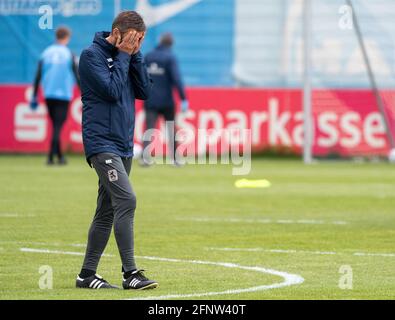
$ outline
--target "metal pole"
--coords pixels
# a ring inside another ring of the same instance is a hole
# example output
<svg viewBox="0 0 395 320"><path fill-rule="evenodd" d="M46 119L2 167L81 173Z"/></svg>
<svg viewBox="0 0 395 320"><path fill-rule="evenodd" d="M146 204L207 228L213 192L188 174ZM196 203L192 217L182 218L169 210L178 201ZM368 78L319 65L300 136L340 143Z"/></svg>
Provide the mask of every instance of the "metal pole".
<svg viewBox="0 0 395 320"><path fill-rule="evenodd" d="M312 120L312 91L311 87L312 67L311 55L312 49L312 0L304 0L303 21L303 41L304 49L303 47L304 75L303 104L304 133L304 144L303 155L304 163L308 164L312 163L312 143L313 139Z"/></svg>
<svg viewBox="0 0 395 320"><path fill-rule="evenodd" d="M353 4L351 0L346 0L346 2L352 11L353 23L358 40L360 48L362 52L364 61L367 69L369 79L376 101L379 111L382 115L385 128L388 139L392 149L395 148L395 143L394 138L391 132L388 118L385 111L385 107L381 95L380 95L376 81L371 65L364 41L356 15Z"/></svg>

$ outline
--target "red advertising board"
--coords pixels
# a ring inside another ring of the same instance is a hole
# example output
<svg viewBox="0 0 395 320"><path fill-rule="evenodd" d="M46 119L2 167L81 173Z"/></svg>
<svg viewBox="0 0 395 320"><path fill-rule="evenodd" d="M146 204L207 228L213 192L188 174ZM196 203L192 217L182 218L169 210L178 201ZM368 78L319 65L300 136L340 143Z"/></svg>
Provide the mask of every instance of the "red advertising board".
<svg viewBox="0 0 395 320"><path fill-rule="evenodd" d="M193 130L214 128L219 129L228 128L251 129L252 150L259 150L272 146L286 146L300 153L303 142L302 91L295 89L243 89L221 88L191 88L187 90L191 108L187 113L178 115L177 126ZM313 92L314 154L323 156L333 154L344 156L361 155L384 155L388 153L389 147L382 118L378 111L373 94L368 90L317 90ZM41 103L37 111L30 110L28 102L31 88L23 85L1 85L0 90L0 152L14 152L27 153L44 152L48 149L51 129L47 116L45 104ZM82 153L81 124L82 105L77 90L70 106L68 119L62 134L62 144L64 149ZM381 93L386 106L390 125L393 131L395 91L386 91ZM140 144L144 127L144 115L141 102L137 103L135 142Z"/></svg>

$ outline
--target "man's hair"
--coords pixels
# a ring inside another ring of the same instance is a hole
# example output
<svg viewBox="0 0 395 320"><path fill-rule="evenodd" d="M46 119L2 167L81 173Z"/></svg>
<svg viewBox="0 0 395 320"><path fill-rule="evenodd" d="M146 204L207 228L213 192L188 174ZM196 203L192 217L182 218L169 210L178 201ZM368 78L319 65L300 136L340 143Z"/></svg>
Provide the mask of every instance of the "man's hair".
<svg viewBox="0 0 395 320"><path fill-rule="evenodd" d="M173 37L171 33L167 32L167 33L162 34L160 38L160 45L168 47L171 47L173 45L174 41Z"/></svg>
<svg viewBox="0 0 395 320"><path fill-rule="evenodd" d="M133 29L139 32L142 32L146 30L146 26L144 22L142 17L135 11L125 11L118 14L118 15L114 20L112 24L112 31L116 28L118 28L122 33L127 31L129 29Z"/></svg>
<svg viewBox="0 0 395 320"><path fill-rule="evenodd" d="M71 36L71 31L68 27L64 26L61 26L57 28L55 33L57 41L58 40L62 40Z"/></svg>

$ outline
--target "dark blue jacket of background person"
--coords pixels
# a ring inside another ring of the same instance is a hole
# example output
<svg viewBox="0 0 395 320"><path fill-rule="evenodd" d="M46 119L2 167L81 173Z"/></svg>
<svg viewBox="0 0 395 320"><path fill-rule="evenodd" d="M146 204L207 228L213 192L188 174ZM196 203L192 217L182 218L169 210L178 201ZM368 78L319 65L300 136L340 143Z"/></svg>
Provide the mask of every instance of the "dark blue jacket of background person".
<svg viewBox="0 0 395 320"><path fill-rule="evenodd" d="M133 144L135 117L135 98L143 100L147 99L152 85L141 53L139 52L131 56L124 52L119 51L116 47L109 43L105 38L109 36L110 32L100 32L95 35L93 44L82 52L79 65L79 70L81 85L81 96L83 105L82 118L82 133L85 152L88 163L91 156L100 153L108 152L116 154L122 157L131 157L133 153Z"/></svg>
<svg viewBox="0 0 395 320"><path fill-rule="evenodd" d="M149 74L153 81L153 88L150 97L145 102L145 108L154 109L174 108L175 105L173 95L173 88L176 88L182 101L186 99L186 98L184 89L175 55L174 55L169 47L160 45L145 56L145 61L147 65Z"/></svg>

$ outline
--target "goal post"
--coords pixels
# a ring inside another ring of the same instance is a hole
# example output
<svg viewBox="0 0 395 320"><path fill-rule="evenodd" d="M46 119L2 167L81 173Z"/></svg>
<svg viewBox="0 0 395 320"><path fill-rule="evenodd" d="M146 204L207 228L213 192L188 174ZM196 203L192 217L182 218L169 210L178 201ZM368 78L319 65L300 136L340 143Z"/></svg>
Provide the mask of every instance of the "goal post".
<svg viewBox="0 0 395 320"><path fill-rule="evenodd" d="M313 139L312 120L313 122L312 113L312 88L311 84L312 72L312 59L311 55L312 49L312 0L304 0L303 11L303 64L304 68L303 81L303 113L304 135L303 158L305 164L309 164L312 163L312 151Z"/></svg>
<svg viewBox="0 0 395 320"><path fill-rule="evenodd" d="M384 103L379 91L374 73L372 67L370 60L362 34L359 24L358 18L351 0L346 0L347 5L351 8L353 20L353 24L358 42L361 51L368 76L371 88L375 97L376 104L379 111L382 117L387 137L390 144L391 149L395 149L395 143L394 138L391 132L389 121L386 112Z"/></svg>

